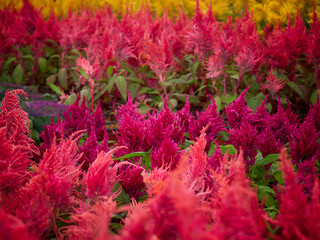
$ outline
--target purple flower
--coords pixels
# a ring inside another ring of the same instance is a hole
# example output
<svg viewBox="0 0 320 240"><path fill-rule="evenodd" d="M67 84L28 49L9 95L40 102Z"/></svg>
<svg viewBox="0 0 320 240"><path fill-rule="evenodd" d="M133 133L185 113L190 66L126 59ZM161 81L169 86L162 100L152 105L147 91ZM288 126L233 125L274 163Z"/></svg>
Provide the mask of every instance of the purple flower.
<svg viewBox="0 0 320 240"><path fill-rule="evenodd" d="M26 106L25 111L29 113L31 115L35 117L48 116L55 116L62 115L62 114L67 108L67 106L53 101L41 100L35 100L31 102L25 102Z"/></svg>

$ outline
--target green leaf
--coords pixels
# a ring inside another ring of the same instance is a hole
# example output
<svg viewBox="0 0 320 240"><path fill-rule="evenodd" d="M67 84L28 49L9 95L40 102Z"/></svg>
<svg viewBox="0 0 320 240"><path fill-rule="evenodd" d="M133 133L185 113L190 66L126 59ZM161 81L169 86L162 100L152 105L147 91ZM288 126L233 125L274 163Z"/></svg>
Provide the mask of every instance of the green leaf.
<svg viewBox="0 0 320 240"><path fill-rule="evenodd" d="M122 188L120 195L116 198L116 202L122 204L129 204L131 201L130 196L126 193L124 189ZM112 192L117 192L120 187L121 187L120 183L117 183L114 188Z"/></svg>
<svg viewBox="0 0 320 240"><path fill-rule="evenodd" d="M266 165L270 163L272 163L278 160L279 158L279 154L271 154L267 155L265 158L261 159L258 159L255 164L258 166Z"/></svg>
<svg viewBox="0 0 320 240"><path fill-rule="evenodd" d="M58 80L61 86L64 90L68 90L68 74L66 68L62 67L64 68L60 68L58 72Z"/></svg>
<svg viewBox="0 0 320 240"><path fill-rule="evenodd" d="M266 171L264 167L265 166L258 166L254 165L252 173L252 177L255 178L256 178L260 177L264 179L266 175Z"/></svg>
<svg viewBox="0 0 320 240"><path fill-rule="evenodd" d="M200 102L198 98L199 97L188 95L187 96L188 98L190 103L198 103ZM185 94L176 93L172 95L178 98L178 100L185 102L186 102Z"/></svg>
<svg viewBox="0 0 320 240"><path fill-rule="evenodd" d="M77 96L75 93L72 93L72 94L68 96L66 100L64 102L65 105L69 105L73 104L76 100Z"/></svg>
<svg viewBox="0 0 320 240"><path fill-rule="evenodd" d="M44 74L46 73L47 69L48 62L47 59L46 59L42 57L41 56L38 60L38 66L41 73Z"/></svg>
<svg viewBox="0 0 320 240"><path fill-rule="evenodd" d="M141 104L138 109L142 115L143 114L144 114L150 110L152 109L148 106L144 104Z"/></svg>
<svg viewBox="0 0 320 240"><path fill-rule="evenodd" d="M176 107L178 103L176 99L170 99L169 102L169 107L173 106L171 107L175 108Z"/></svg>
<svg viewBox="0 0 320 240"><path fill-rule="evenodd" d="M108 86L106 84L102 87L104 88L98 92L94 97L94 102L98 101L99 98L108 90Z"/></svg>
<svg viewBox="0 0 320 240"><path fill-rule="evenodd" d="M50 82L47 82L47 84L53 91L59 95L63 95L63 94L59 87L56 85Z"/></svg>
<svg viewBox="0 0 320 240"><path fill-rule="evenodd" d="M221 98L219 96L215 96L217 97L214 97L215 103L217 107L217 112L219 113L221 109Z"/></svg>
<svg viewBox="0 0 320 240"><path fill-rule="evenodd" d="M80 67L78 67L79 72L81 76L83 76L87 81L89 78L86 72Z"/></svg>
<svg viewBox="0 0 320 240"><path fill-rule="evenodd" d="M34 128L37 132L41 132L44 131L44 126L49 125L50 125L51 119L51 117L49 116L45 117L39 117L33 120L33 130ZM57 119L57 117L52 117L55 119Z"/></svg>
<svg viewBox="0 0 320 240"><path fill-rule="evenodd" d="M259 185L258 187L258 191L262 191L266 193L267 193L273 197L275 197L275 195L276 195L274 190L271 188L267 186L265 186Z"/></svg>
<svg viewBox="0 0 320 240"><path fill-rule="evenodd" d="M265 95L263 93L259 93L255 96L250 97L248 101L247 100L247 105L254 111L256 111L257 107L261 105L261 104L265 98Z"/></svg>
<svg viewBox="0 0 320 240"><path fill-rule="evenodd" d="M304 100L304 96L303 92L299 86L295 83L295 82L289 81L285 83L290 87Z"/></svg>
<svg viewBox="0 0 320 240"><path fill-rule="evenodd" d="M118 76L115 80L115 85L116 83L117 88L121 94L124 100L126 101L127 97L127 83L126 79L122 76Z"/></svg>
<svg viewBox="0 0 320 240"><path fill-rule="evenodd" d="M274 176L278 183L283 184L284 184L284 180L282 176L282 172L280 170L276 172L275 171Z"/></svg>
<svg viewBox="0 0 320 240"><path fill-rule="evenodd" d="M231 155L235 155L237 152L237 151L233 145L223 145L225 146L220 146L221 152L223 155L227 153ZM210 155L214 154L215 151L217 147L214 143L214 141L209 151L208 155Z"/></svg>
<svg viewBox="0 0 320 240"><path fill-rule="evenodd" d="M230 103L234 101L236 99L237 95L238 94L231 95L227 94L224 96L225 95L221 96L221 101L224 103Z"/></svg>
<svg viewBox="0 0 320 240"><path fill-rule="evenodd" d="M196 72L198 69L199 65L199 61L196 61L192 66L192 75L194 79L195 77Z"/></svg>
<svg viewBox="0 0 320 240"><path fill-rule="evenodd" d="M134 99L138 90L140 86L140 84L136 83L133 83L129 84L129 85L128 89L132 99Z"/></svg>
<svg viewBox="0 0 320 240"><path fill-rule="evenodd" d="M111 92L115 82L116 76L117 75L113 75L108 81L108 87L107 88L108 92Z"/></svg>
<svg viewBox="0 0 320 240"><path fill-rule="evenodd" d="M150 156L150 151L148 152L136 152L127 154L121 157L115 158L113 159L114 161L119 160L129 159L135 157L145 157Z"/></svg>
<svg viewBox="0 0 320 240"><path fill-rule="evenodd" d="M151 161L150 156L144 156L146 157L141 157L141 166L145 166L145 169L150 169Z"/></svg>
<svg viewBox="0 0 320 240"><path fill-rule="evenodd" d="M264 186L258 185L258 197L260 201L262 201L266 198L265 203L265 204L267 207L271 207L275 205L276 201L274 198L275 196L275 191L269 187L268 186ZM266 197L267 196L267 199Z"/></svg>
<svg viewBox="0 0 320 240"><path fill-rule="evenodd" d="M22 83L22 79L23 77L24 71L21 65L22 64L20 64L16 66L13 72L12 76L14 80L17 84L21 84Z"/></svg>
<svg viewBox="0 0 320 240"><path fill-rule="evenodd" d="M109 66L107 69L107 72L108 78L111 78L113 71L114 67L113 66Z"/></svg>
<svg viewBox="0 0 320 240"><path fill-rule="evenodd" d="M9 59L8 57L8 61L7 59L3 64L3 70L5 70L9 69L10 66L12 62L14 62L16 59L16 57L10 57Z"/></svg>
<svg viewBox="0 0 320 240"><path fill-rule="evenodd" d="M318 94L320 99L320 89L316 89L315 92L314 90L310 97L310 101L312 105L315 105L317 101L318 96Z"/></svg>

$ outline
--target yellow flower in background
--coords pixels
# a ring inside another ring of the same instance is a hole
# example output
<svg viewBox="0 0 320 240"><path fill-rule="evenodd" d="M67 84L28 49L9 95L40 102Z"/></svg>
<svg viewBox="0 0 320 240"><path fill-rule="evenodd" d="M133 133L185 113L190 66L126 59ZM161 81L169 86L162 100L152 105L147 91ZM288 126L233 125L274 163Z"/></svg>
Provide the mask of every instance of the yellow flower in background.
<svg viewBox="0 0 320 240"><path fill-rule="evenodd" d="M277 25L279 21L283 24L286 24L288 20L288 16L293 20L296 16L298 10L301 13L305 21L311 22L312 20L314 6L316 6L316 11L319 16L320 14L320 0L239 0L199 0L199 6L205 13L211 4L214 15L220 20L226 20L228 15L238 16L239 12L243 11L245 7L245 2L247 2L248 10L253 12L255 21L257 22L258 28L262 28L266 24ZM196 8L196 0L131 0L29 0L36 9L40 9L44 17L48 18L53 11L56 16L66 16L69 10L72 11L77 11L82 8L88 8L94 10L109 5L113 10L115 12L125 13L128 9L136 12L140 10L142 6L146 6L148 4L151 12L156 15L160 16L166 11L168 11L169 16L176 16L183 10L188 16L192 16ZM0 9L8 6L20 9L23 4L23 0L2 0L0 3Z"/></svg>

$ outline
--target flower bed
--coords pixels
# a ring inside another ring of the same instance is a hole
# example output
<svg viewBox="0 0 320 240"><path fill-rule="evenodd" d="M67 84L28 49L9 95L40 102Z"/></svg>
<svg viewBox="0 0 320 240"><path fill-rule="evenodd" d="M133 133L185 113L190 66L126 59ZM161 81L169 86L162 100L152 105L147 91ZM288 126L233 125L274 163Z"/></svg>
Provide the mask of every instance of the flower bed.
<svg viewBox="0 0 320 240"><path fill-rule="evenodd" d="M109 7L93 11L90 6L61 18L51 15L47 20L25 0L21 10L8 9L0 10L0 64L1 68L0 147L0 239L25 239L317 239L320 234L319 168L320 144L319 66L320 22L314 9L312 22L308 20L311 10L295 14L295 21L289 19L286 26L267 26L263 33L255 27L262 24L256 15L246 11L223 22L211 8L205 14L200 10L203 2L198 4L191 20L182 11L173 19L167 14L153 17L154 6L117 15ZM257 3L249 1L248 9L276 3ZM54 11L63 10L58 1L53 1Z"/></svg>

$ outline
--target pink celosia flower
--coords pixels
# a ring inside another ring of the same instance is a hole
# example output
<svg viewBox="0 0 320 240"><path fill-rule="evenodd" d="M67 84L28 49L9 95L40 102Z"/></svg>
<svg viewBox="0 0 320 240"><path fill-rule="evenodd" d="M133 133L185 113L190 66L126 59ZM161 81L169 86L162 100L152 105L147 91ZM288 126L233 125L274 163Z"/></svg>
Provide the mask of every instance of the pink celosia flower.
<svg viewBox="0 0 320 240"><path fill-rule="evenodd" d="M137 200L145 194L146 192L145 188L146 186L143 180L142 173L144 169L144 168L134 165L129 165L127 166L125 165L120 168L119 174L120 176L120 183L122 187L129 196Z"/></svg>
<svg viewBox="0 0 320 240"><path fill-rule="evenodd" d="M231 129L229 132L230 136L229 137L228 143L231 144L239 151L242 149L244 153L244 158L246 163L250 165L253 165L255 161L255 157L257 153L258 147L257 143L258 139L258 133L255 128L251 126L251 124L247 121L246 121L242 123L238 129Z"/></svg>
<svg viewBox="0 0 320 240"><path fill-rule="evenodd" d="M182 153L178 151L180 150L176 143L168 136L162 141L162 142L160 146L153 149L150 155L151 161L151 167L152 169L156 168L165 167L169 167L170 169L174 169L177 165L178 164L182 154Z"/></svg>
<svg viewBox="0 0 320 240"><path fill-rule="evenodd" d="M210 7L205 17L199 7L199 2L197 2L196 12L193 18L192 25L191 23L186 36L186 40L187 50L194 53L200 61L204 61L207 55L213 51L215 43L216 35L217 30L218 31L219 27L218 23L214 17Z"/></svg>
<svg viewBox="0 0 320 240"><path fill-rule="evenodd" d="M183 176L186 186L192 187L195 192L200 192L204 191L205 185L204 177L206 169L208 165L208 161L207 156L205 149L207 145L206 136L206 131L210 126L209 124L202 129L199 138L197 138L194 144L190 147L191 149L183 156L187 161L187 168Z"/></svg>
<svg viewBox="0 0 320 240"><path fill-rule="evenodd" d="M47 183L47 189L46 193L50 196L50 203L57 208L63 208L68 207L71 203L71 195L75 192L77 187L79 187L80 183L79 178L81 174L81 166L77 165L81 156L79 155L77 143L83 131L81 132L77 132L71 135L68 140L62 139L58 144L54 141L50 148L44 154L42 158L39 163L38 167L42 172L47 174L48 178Z"/></svg>
<svg viewBox="0 0 320 240"><path fill-rule="evenodd" d="M163 191L167 179L170 174L169 173L169 169L168 167L164 168L163 167L159 168L153 168L152 171L145 171L142 173L143 179L143 180L145 183L147 188L146 190L148 194L148 196L153 197L157 196L159 194Z"/></svg>
<svg viewBox="0 0 320 240"><path fill-rule="evenodd" d="M319 184L317 180L315 184L310 202L308 204L308 197L304 194L302 186L297 183L297 178L294 172L291 160L286 158L286 150L283 149L280 157L282 164L281 169L285 183L282 187L281 195L279 195L279 204L280 202L279 214L277 217L277 222L280 228L280 234L279 239L317 239L320 233L319 226L320 217Z"/></svg>
<svg viewBox="0 0 320 240"><path fill-rule="evenodd" d="M257 109L255 113L254 112L250 118L250 123L255 127L258 132L259 133L265 129L269 122L270 115L265 105L268 98L268 96L267 94L265 98L258 108Z"/></svg>
<svg viewBox="0 0 320 240"><path fill-rule="evenodd" d="M222 119L219 115L217 111L217 107L213 98L211 97L212 102L208 106L205 111L197 112L197 119L193 116L189 118L189 131L191 139L195 139L200 136L200 133L205 126L209 123L211 124L205 129L207 129L206 134L206 138L207 144L206 149L208 149L210 143L218 136L219 132L224 130L224 124Z"/></svg>
<svg viewBox="0 0 320 240"><path fill-rule="evenodd" d="M249 87L244 91L243 91L239 97L232 103L227 105L226 108L227 119L230 127L234 128L238 128L242 123L246 121L250 121L250 120L252 116L252 111L245 103L245 97L247 90L248 92Z"/></svg>
<svg viewBox="0 0 320 240"><path fill-rule="evenodd" d="M107 153L100 152L95 160L89 168L85 176L86 196L93 199L103 196L111 197L111 196L115 197L112 193L114 186L119 178L117 175L118 165L113 166L112 154L119 149L124 147L120 147L112 150Z"/></svg>
<svg viewBox="0 0 320 240"><path fill-rule="evenodd" d="M183 138L184 138L184 134L185 130L183 125L181 125L181 120L179 115L170 110L167 105L167 101L165 98L163 109L159 112L154 112L150 115L148 120L146 122L146 127L147 139L148 143L151 147L155 147L159 145L159 142L162 142L165 138L169 136L175 143L180 144Z"/></svg>
<svg viewBox="0 0 320 240"><path fill-rule="evenodd" d="M317 130L314 123L313 119L311 117L306 120L305 119L304 123L299 126L295 131L291 133L291 135L289 139L290 157L291 157L294 163L303 162L303 161L312 159L313 157L317 157L316 155L318 150L320 146L318 141L320 134Z"/></svg>
<svg viewBox="0 0 320 240"><path fill-rule="evenodd" d="M153 232L154 226L153 222L151 220L151 216L149 206L145 204L143 205L141 204L137 204L128 214L128 215L125 220L125 224L123 229L122 230L120 235L120 239L127 240L149 240L154 239L157 237L156 236Z"/></svg>
<svg viewBox="0 0 320 240"><path fill-rule="evenodd" d="M4 127L5 131L5 138L6 140L18 145L23 145L26 151L28 151L30 155L33 153L37 152L33 140L29 136L30 131L29 128L29 121L27 113L21 109L18 95L22 95L27 98L26 93L20 89L11 91L7 91L2 101L0 108L1 112L0 113L0 128Z"/></svg>
<svg viewBox="0 0 320 240"><path fill-rule="evenodd" d="M101 198L92 206L82 203L78 209L75 209L75 213L71 215L71 221L75 225L71 225L66 232L66 236L68 236L76 240L81 239L108 240L113 238L109 232L109 226L111 219L112 215L115 211L116 207L116 203L110 198L105 197Z"/></svg>
<svg viewBox="0 0 320 240"><path fill-rule="evenodd" d="M281 106L281 102L279 96L278 98L278 109L277 113L269 118L269 125L271 128L277 141L282 145L286 144L288 141L290 134L294 132L296 128L297 124L297 114L293 113L290 107L290 103L285 111Z"/></svg>
<svg viewBox="0 0 320 240"><path fill-rule="evenodd" d="M230 185L224 185L221 190L221 207L214 221L211 232L219 239L229 239L233 238L238 239L264 239L268 236L267 229L267 225L265 219L265 212L259 208L259 204L256 192L249 189L249 181L246 176L245 166L241 151L237 161L233 162L233 168L229 170L229 175L232 175L234 179Z"/></svg>
<svg viewBox="0 0 320 240"><path fill-rule="evenodd" d="M215 80L220 76L224 74L224 67L225 63L222 60L221 51L216 51L214 55L211 55L206 63L208 72L206 75L206 77Z"/></svg>
<svg viewBox="0 0 320 240"><path fill-rule="evenodd" d="M27 226L20 220L18 219L14 216L0 209L0 239L14 240L23 239L28 240L32 240L37 239L29 235L31 234L27 232Z"/></svg>
<svg viewBox="0 0 320 240"><path fill-rule="evenodd" d="M48 186L47 184L48 180L48 176L45 174L39 174L31 179L25 186L21 188L8 204L7 208L19 219L25 224L27 228L29 233L38 238L40 238L49 228L49 220L52 213L52 208L49 204L50 199L47 194Z"/></svg>
<svg viewBox="0 0 320 240"><path fill-rule="evenodd" d="M286 80L285 79L277 78L277 76L273 75L273 70L271 67L270 74L268 77L266 82L263 87L264 89L268 89L272 94L276 94L279 90L283 88L285 85Z"/></svg>

